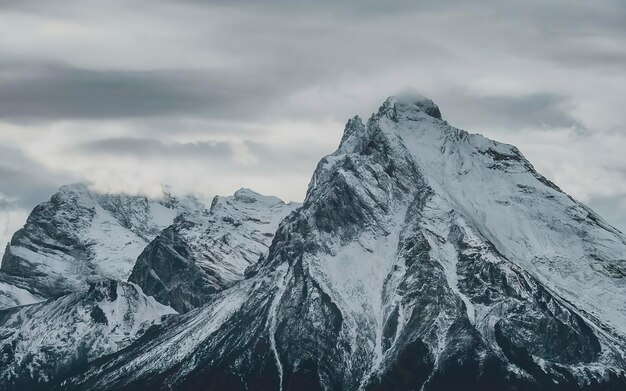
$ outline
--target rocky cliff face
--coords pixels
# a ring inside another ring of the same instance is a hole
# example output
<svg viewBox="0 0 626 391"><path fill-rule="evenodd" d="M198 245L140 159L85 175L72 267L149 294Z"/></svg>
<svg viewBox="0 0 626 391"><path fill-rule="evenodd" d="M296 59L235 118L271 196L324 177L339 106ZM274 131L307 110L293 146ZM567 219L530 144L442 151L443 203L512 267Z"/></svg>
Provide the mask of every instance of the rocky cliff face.
<svg viewBox="0 0 626 391"><path fill-rule="evenodd" d="M448 126L434 102L412 93L388 99L365 125L357 116L348 122L338 151L322 159L315 171L303 206L282 220L265 259L249 269L244 280L214 295L205 306L167 321L124 350L92 365L89 369L54 385L50 389L199 390L444 390L457 389L576 390L609 390L626 388L625 292L626 238L589 209L569 197L535 171L516 148Z"/></svg>
<svg viewBox="0 0 626 391"><path fill-rule="evenodd" d="M246 268L257 263L267 252L279 223L283 218L298 207L297 203L285 203L276 197L264 196L247 189L240 189L232 196L215 198L209 210L199 210L179 216L175 221L147 246L138 258L129 280L141 286L145 293L154 297L160 302L171 306L179 312L186 312L207 302L215 293L231 286L243 278Z"/></svg>
<svg viewBox="0 0 626 391"><path fill-rule="evenodd" d="M136 285L112 280L104 280L92 283L76 292L48 302L4 310L0 311L0 390L20 390L44 388L46 383L52 379L84 367L98 358L122 349L145 333L150 326L160 323L166 316L175 313L171 308L159 304L155 300L144 295Z"/></svg>
<svg viewBox="0 0 626 391"><path fill-rule="evenodd" d="M83 185L63 186L50 200L37 206L30 215L24 227L15 233L3 257L0 272L0 302L6 305L27 304L48 297L57 297L76 290L88 281L104 278L126 280L130 274L135 260L150 240L171 223L180 210L166 205L164 201L153 200L140 196L92 194Z"/></svg>

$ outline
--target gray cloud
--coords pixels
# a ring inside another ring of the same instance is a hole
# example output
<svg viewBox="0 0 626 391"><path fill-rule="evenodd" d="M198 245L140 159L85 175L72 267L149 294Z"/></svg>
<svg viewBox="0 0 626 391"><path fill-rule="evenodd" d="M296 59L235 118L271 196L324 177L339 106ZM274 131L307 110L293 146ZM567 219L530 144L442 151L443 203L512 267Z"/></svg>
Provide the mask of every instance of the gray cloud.
<svg viewBox="0 0 626 391"><path fill-rule="evenodd" d="M106 120L124 118L138 118L147 123L151 116L168 120L185 117L219 119L262 119L263 113L289 95L286 86L279 87L277 83L258 80L255 86L241 82L242 75L216 74L185 70L145 71L87 70L64 66L43 65L0 68L0 117L10 121L43 121L70 119ZM567 97L549 93L538 93L521 96L480 96L461 89L440 92L438 101L457 109L457 116L472 125L478 124L488 118L491 125L518 127L522 125L556 127L578 125L576 120L567 112ZM299 114L308 117L316 114L305 107L282 114L287 117ZM162 125L155 123L151 129L157 129Z"/></svg>
<svg viewBox="0 0 626 391"><path fill-rule="evenodd" d="M73 177L69 174L50 169L40 164L23 154L19 149L2 146L0 144L0 194L5 197L1 202L0 209L24 208L29 209L35 205L49 198L56 190L59 186L72 181Z"/></svg>
<svg viewBox="0 0 626 391"><path fill-rule="evenodd" d="M626 162L601 136L611 132L619 134L609 143L617 146L626 128L626 22L626 9L622 0L488 1L432 0L418 2L265 0L205 1L102 1L65 3L25 0L0 3L0 147L0 173L1 208L32 207L65 181L90 181L103 188L150 188L151 183L169 178L190 189L229 192L236 187L260 185L283 198L301 198L316 162L338 144L344 120L358 113L367 117L389 95L406 86L412 85L437 101L450 124L512 141L533 156L533 163L558 176L559 185L575 189L605 189L604 195L619 193L620 170L584 171L590 177L586 183L581 179L581 156L587 156L585 147L602 157L611 148L611 166L626 167ZM136 167L129 168L117 157L136 159ZM590 197L600 208L614 201ZM626 210L610 207L604 211L626 216ZM237 158L241 145L252 162ZM599 194L600 190L584 190L584 196ZM175 163L183 158L187 164L183 170Z"/></svg>
<svg viewBox="0 0 626 391"><path fill-rule="evenodd" d="M164 161L171 160L176 161L181 159L194 160L199 164L211 164L216 165L230 173L262 173L268 175L276 175L287 172L312 173L318 160L323 156L332 152L331 150L314 146L288 147L244 139L243 144L253 164L236 159L233 143L221 141L209 141L184 143L178 142L165 142L152 138L138 138L122 137L103 139L84 143L71 148L67 153L78 152L86 155L99 156L128 156L140 159L159 159Z"/></svg>
<svg viewBox="0 0 626 391"><path fill-rule="evenodd" d="M133 71L107 70L91 70L59 65L13 66L0 67L0 118L15 121L78 119L106 119L136 117L192 116L217 118L230 117L248 117L263 109L264 99L276 99L275 95L280 93L280 88L271 89L261 79L248 85L254 87L251 94L240 85L230 82L236 77L225 72L204 72L183 70Z"/></svg>
<svg viewBox="0 0 626 391"><path fill-rule="evenodd" d="M119 156L125 155L140 158L161 158L166 159L175 158L201 158L224 159L232 159L233 153L231 145L225 142L201 142L179 143L166 143L156 139L121 137L123 138L105 139L93 141L79 145L73 150L89 154L101 154Z"/></svg>
<svg viewBox="0 0 626 391"><path fill-rule="evenodd" d="M41 18L32 23L38 26L50 19L72 25L106 28L107 33L128 30L128 41L140 34L132 28L135 21L143 29L162 28L157 41L152 31L144 36L145 46L135 47L113 40L124 36L94 36L103 40L87 57L81 51L82 45L67 45L67 49L43 53L57 62L42 62L41 53L20 48L21 63L3 72L7 76L0 79L0 117L11 120L107 119L186 116L237 119L282 118L297 115L320 116L320 109L291 103L290 97L304 90L318 87L339 94L332 86L338 83L377 83L374 79L402 70L413 79L391 84L374 99L378 100L409 83L422 82L435 94L451 85L430 86L430 78L446 79L436 71L455 73L454 63L476 72L480 68L497 73L500 58L513 52L521 58L554 62L563 67L621 64L626 53L596 42L610 31L623 39L624 8L619 1L602 1L600 6L585 3L532 1L520 5L513 2L489 1L478 4L450 0L386 4L369 0L355 4L347 2L291 2L271 1L200 2L190 1L176 4L156 1L147 10L121 2L97 2L97 6L62 7L40 2L5 3L6 9ZM550 124L563 121L553 110L558 93L538 90L534 97L551 106L538 116ZM483 107L505 113L507 95L491 100L484 98ZM85 61L92 57L101 60L98 69L59 64ZM336 119L347 117L354 113L336 108ZM120 25L101 15L119 14ZM127 57L128 65L140 70L124 69L121 53ZM516 103L532 105L532 100L522 99ZM451 96L449 105L463 104ZM542 109L521 107L521 112ZM506 115L515 115L513 107Z"/></svg>
<svg viewBox="0 0 626 391"><path fill-rule="evenodd" d="M258 162L255 166L254 170L264 171L270 174L276 174L287 171L312 174L318 161L324 156L331 153L333 150L314 146L310 146L288 147L253 141L245 141L245 144Z"/></svg>
<svg viewBox="0 0 626 391"><path fill-rule="evenodd" d="M614 196L594 197L588 201L588 205L607 220L612 225L624 233L626 233L626 193Z"/></svg>
<svg viewBox="0 0 626 391"><path fill-rule="evenodd" d="M569 127L582 129L583 125L570 114L571 104L566 96L547 93L536 93L518 96L486 96L474 94L464 90L456 89L443 92L441 98L448 106L452 107L452 118L446 114L444 106L444 116L455 123L462 123L476 131L480 131L480 126L488 122L489 126L506 128L514 130L526 127L535 127L549 129L554 128Z"/></svg>

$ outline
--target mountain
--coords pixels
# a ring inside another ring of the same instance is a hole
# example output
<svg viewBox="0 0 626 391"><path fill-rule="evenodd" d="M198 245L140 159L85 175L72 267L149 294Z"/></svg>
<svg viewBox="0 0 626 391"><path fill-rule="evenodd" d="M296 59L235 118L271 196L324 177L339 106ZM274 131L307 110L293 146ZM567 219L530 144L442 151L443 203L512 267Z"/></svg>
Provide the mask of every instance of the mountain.
<svg viewBox="0 0 626 391"><path fill-rule="evenodd" d="M0 272L0 304L6 306L27 304L51 297L57 297L76 290L88 281L104 278L124 280L128 278L137 257L148 243L173 221L174 217L185 209L185 204L168 195L158 200L152 200L142 196L99 194L90 192L83 184L64 186L46 202L39 205L32 211L24 227L15 233L3 256Z"/></svg>
<svg viewBox="0 0 626 391"><path fill-rule="evenodd" d="M203 306L166 321L123 350L94 362L90 367L48 388L67 390L456 390L626 390L626 268L626 237L538 173L517 149L453 127L443 120L437 104L417 94L407 93L389 98L366 123L357 117L348 121L338 150L320 161L310 183L304 204L281 221L266 257L246 271L245 279L215 295Z"/></svg>
<svg viewBox="0 0 626 391"><path fill-rule="evenodd" d="M205 303L216 293L233 285L243 278L246 268L257 263L267 252L280 221L300 205L296 203L286 203L275 197L261 195L248 189L240 189L231 197L215 197L209 210L200 210L177 217L172 225L167 228L147 246L138 258L129 279L140 286L146 294L153 296L160 302L171 306L179 312L186 312Z"/></svg>
<svg viewBox="0 0 626 391"><path fill-rule="evenodd" d="M150 326L160 323L165 316L176 313L171 308L159 304L152 298L145 296L136 285L112 280L104 280L90 283L76 292L47 302L0 311L0 390L21 390L30 389L70 370L76 370L85 366L97 358L116 351L128 345L145 333Z"/></svg>

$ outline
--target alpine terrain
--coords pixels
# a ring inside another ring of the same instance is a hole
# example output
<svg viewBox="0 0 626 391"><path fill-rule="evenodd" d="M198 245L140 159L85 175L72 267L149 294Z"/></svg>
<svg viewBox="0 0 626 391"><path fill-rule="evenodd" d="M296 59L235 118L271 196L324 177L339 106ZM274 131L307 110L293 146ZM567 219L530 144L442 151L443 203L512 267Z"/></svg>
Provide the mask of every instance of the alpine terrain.
<svg viewBox="0 0 626 391"><path fill-rule="evenodd" d="M47 383L85 368L98 358L117 351L131 344L153 326L176 312L172 307L160 304L141 290L142 286L125 282L130 270L118 275L107 261L118 258L124 262L120 266L128 268L134 264L138 249L163 228L164 224L171 223L144 252L151 254L148 265L177 265L169 258L161 259L157 256L176 250L177 259L184 267L170 269L150 268L150 276L158 276L172 287L176 280L184 293L203 299L243 278L245 267L255 263L267 250L280 220L299 205L294 203L286 204L274 197L264 196L243 188L230 197L216 197L209 211L194 195L178 199L166 192L161 199L150 200L145 197L114 194L104 195L89 192L84 185L63 186L49 201L35 208L24 228L17 232L9 249L18 254L20 243L33 250L28 258L18 260L26 265L30 260L38 273L31 273L29 268L12 269L10 273L0 270L6 280L19 282L36 293L40 282L57 281L56 287L65 290L49 296L35 294L11 284L2 285L5 310L0 310L0 390L11 389L16 390L46 388ZM58 280L77 264L88 264L89 275L77 273L72 284ZM137 280L161 301L176 296L174 288L158 295L148 278ZM127 238L142 238L131 242L105 239L112 232ZM63 252L57 252L64 237L72 238ZM175 242L163 242L170 232L175 232ZM56 256L54 268L46 263L47 256ZM161 252L149 252L149 248L162 245ZM206 272L197 266L186 269L195 262L206 267ZM101 248L108 243L107 251L96 253L94 249ZM82 246L89 250L82 253L74 250ZM196 272L199 282L190 284ZM182 312L187 308L179 309L174 299L171 304ZM84 235L84 227L88 227L89 235ZM169 275L163 274L166 269L174 272ZM99 257L113 252L115 256ZM94 218L98 212L105 217ZM141 255L137 265L143 264ZM88 255L84 259L75 255Z"/></svg>
<svg viewBox="0 0 626 391"><path fill-rule="evenodd" d="M51 297L57 297L76 290L91 280L103 278L128 279L136 259L148 242L172 222L175 216L182 211L181 202L166 193L161 200L152 200L142 196L91 193L83 184L63 186L49 201L37 206L30 215L25 226L15 233L3 256L0 271L0 308L12 305L30 304Z"/></svg>
<svg viewBox="0 0 626 391"><path fill-rule="evenodd" d="M152 298L144 295L136 285L112 280L104 280L90 283L85 288L54 300L29 306L14 307L0 312L0 385L0 389L8 388L28 390L35 384L43 384L55 377L85 366L97 358L116 351L128 345L140 336L152 325L161 322L167 314L176 314L174 310L158 303Z"/></svg>
<svg viewBox="0 0 626 391"><path fill-rule="evenodd" d="M159 301L172 307L181 313L192 309L208 301L213 294L231 286L243 278L246 268L254 264L266 254L278 225L283 218L300 205L296 203L286 203L275 197L261 195L249 189L239 189L233 196L223 197L215 197L209 210L203 208L177 217L172 225L167 228L147 246L138 258L129 280L141 286L146 294L153 296Z"/></svg>
<svg viewBox="0 0 626 391"><path fill-rule="evenodd" d="M626 236L538 173L516 148L448 125L434 102L412 91L388 98L365 123L358 116L348 120L338 150L319 161L301 206L240 189L233 197L217 198L210 209L193 212L159 226L163 231L135 228L104 236L90 234L94 216L119 216L100 204L93 206L80 192L63 202L86 212L66 220L73 228L50 231L45 223L59 217L44 207L13 239L1 268L22 277L11 280L22 298L59 297L43 303L0 311L1 358L0 383L12 390L346 390L625 390L626 378ZM107 264L103 277L131 281L127 283L101 279L76 292L69 288ZM118 251L122 243L138 243L135 252ZM63 355L51 360L45 355L50 347ZM98 264L92 263L93 256L111 248ZM47 271L67 264L53 279ZM54 313L54 323L38 321Z"/></svg>

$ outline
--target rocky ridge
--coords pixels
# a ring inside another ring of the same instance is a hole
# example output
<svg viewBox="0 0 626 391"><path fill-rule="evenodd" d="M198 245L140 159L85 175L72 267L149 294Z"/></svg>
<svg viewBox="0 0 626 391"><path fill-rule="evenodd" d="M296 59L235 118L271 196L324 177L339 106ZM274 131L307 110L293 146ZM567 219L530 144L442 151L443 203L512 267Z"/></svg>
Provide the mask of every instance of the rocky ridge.
<svg viewBox="0 0 626 391"><path fill-rule="evenodd" d="M0 310L0 390L21 390L37 388L45 384L54 378L85 367L98 358L122 349L141 336L152 326L158 324L169 315L176 314L174 310L157 302L152 298L145 296L137 285L113 280L102 280L97 282L93 282L73 293L43 303Z"/></svg>
<svg viewBox="0 0 626 391"><path fill-rule="evenodd" d="M209 210L203 209L180 216L144 249L138 258L129 279L140 286L146 294L153 296L160 302L171 306L179 312L186 312L205 303L216 293L233 285L244 277L245 270L259 261L267 252L280 221L300 205L296 203L285 203L276 197L264 196L248 189L239 189L233 196L223 197L215 197Z"/></svg>
<svg viewBox="0 0 626 391"><path fill-rule="evenodd" d="M126 280L130 274L136 259L148 242L172 222L176 215L182 213L186 208L171 205L171 197L160 200L152 200L142 196L99 194L91 192L83 184L64 186L48 201L37 206L30 215L24 227L15 233L4 254L0 271L0 302L4 307L28 304L52 297L57 297L74 291L90 281L106 278Z"/></svg>

